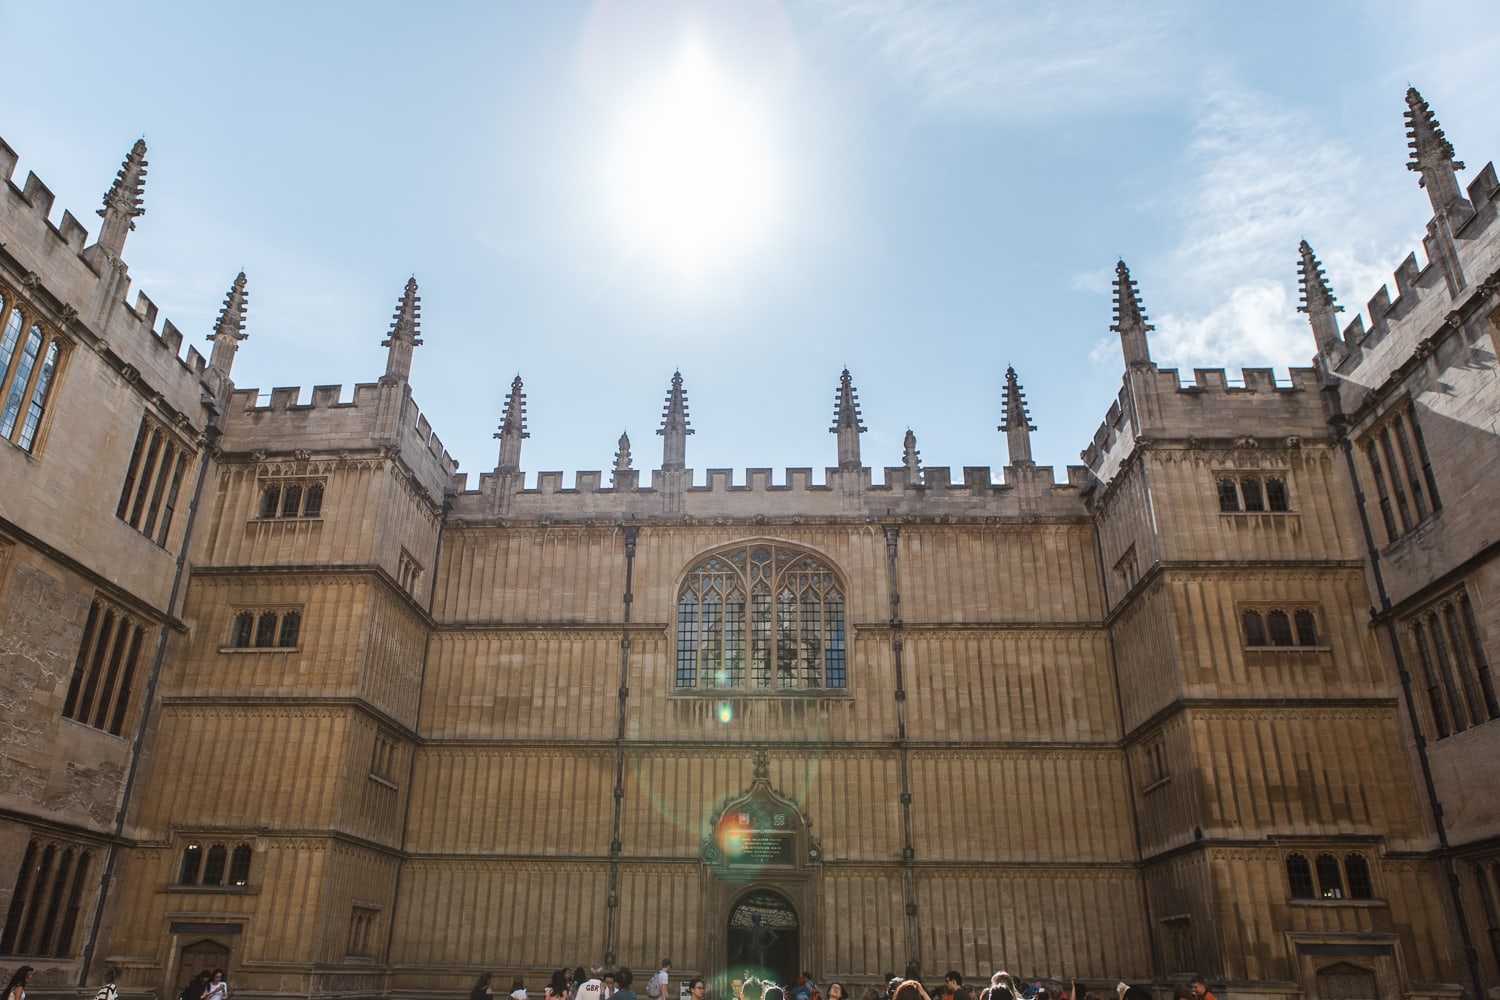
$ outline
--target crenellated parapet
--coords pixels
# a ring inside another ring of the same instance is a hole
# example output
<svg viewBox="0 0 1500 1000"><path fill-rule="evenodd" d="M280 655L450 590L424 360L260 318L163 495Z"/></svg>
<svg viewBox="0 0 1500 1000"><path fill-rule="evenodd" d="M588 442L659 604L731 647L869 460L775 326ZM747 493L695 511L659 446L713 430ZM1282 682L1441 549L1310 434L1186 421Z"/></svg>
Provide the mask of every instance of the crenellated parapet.
<svg viewBox="0 0 1500 1000"><path fill-rule="evenodd" d="M400 383L356 383L351 400L343 400L343 385L314 386L309 401L303 402L301 387L275 387L263 403L259 389L236 389L229 398L221 447L226 454L291 453L306 449L313 441L321 451L356 453L373 450L394 451L424 486L434 503L440 503L454 481L458 466L411 397Z"/></svg>
<svg viewBox="0 0 1500 1000"><path fill-rule="evenodd" d="M1409 254L1394 272L1395 294L1384 284L1368 302L1364 315L1355 316L1342 330L1341 355L1329 360L1328 373L1337 382L1343 411L1351 415L1361 409L1369 393L1401 377L1416 356L1418 363L1434 352L1445 331L1480 320L1495 308L1495 294L1500 283L1500 182L1494 164L1489 162L1467 186L1468 206L1460 225L1449 231L1445 221L1434 217L1422 242L1426 264L1420 263L1415 252Z"/></svg>
<svg viewBox="0 0 1500 1000"><path fill-rule="evenodd" d="M154 399L159 408L194 426L204 423L200 383L207 362L195 347L182 352L183 336L144 293L137 293L133 306L127 299L130 284L127 267L116 254L96 243L88 247L88 229L66 208L57 223L51 220L55 197L43 181L29 171L23 186L13 180L19 156L7 143L0 139L0 231L4 233L0 262L13 280L24 284L31 299L75 340L90 348L129 382ZM144 175L144 145L138 142L121 173L130 175L130 186L116 179L123 228L111 240L122 245L127 219L139 214L139 185Z"/></svg>
<svg viewBox="0 0 1500 1000"><path fill-rule="evenodd" d="M1096 484L1108 484L1113 480L1137 445L1142 442L1192 439L1206 443L1218 439L1271 438L1319 438L1327 436L1328 429L1320 395L1319 373L1314 368L1292 368L1287 382L1278 382L1271 368L1244 368L1238 380L1232 380L1225 369L1194 369L1192 382L1183 382L1178 370L1149 367L1133 369L1082 457Z"/></svg>
<svg viewBox="0 0 1500 1000"><path fill-rule="evenodd" d="M708 469L700 479L692 470L615 470L610 481L599 471L578 471L570 488L562 472L539 472L533 488L514 488L497 509L494 490L516 485L515 477L491 473L481 474L477 490L466 490L467 480L461 476L450 516L459 521L563 522L604 519L636 520L881 517L1036 517L1077 518L1085 515L1079 492L1090 476L1084 467L1068 467L1066 481L1058 483L1052 467L1008 467L1000 484L989 467L928 468L915 475L905 466L884 468L882 482L874 482L871 468L826 468L820 482L811 468L787 468L779 483L769 468L750 468L738 480L734 469ZM686 484L679 489L678 476L686 476Z"/></svg>

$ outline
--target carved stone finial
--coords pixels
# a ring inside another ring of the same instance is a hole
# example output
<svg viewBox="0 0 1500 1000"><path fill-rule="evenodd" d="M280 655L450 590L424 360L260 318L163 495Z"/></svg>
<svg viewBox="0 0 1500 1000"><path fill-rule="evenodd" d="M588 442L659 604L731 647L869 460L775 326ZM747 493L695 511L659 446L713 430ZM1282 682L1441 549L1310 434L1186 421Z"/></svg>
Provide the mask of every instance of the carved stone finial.
<svg viewBox="0 0 1500 1000"><path fill-rule="evenodd" d="M1114 320L1110 329L1120 335L1126 365L1147 365L1151 362L1146 334L1155 328L1146 321L1146 316L1140 301L1136 282L1132 279L1127 265L1121 259L1116 266Z"/></svg>
<svg viewBox="0 0 1500 1000"><path fill-rule="evenodd" d="M496 472L518 472L522 440L530 436L526 429L525 396L521 377L518 373L514 378L507 399L504 419L495 437L501 441Z"/></svg>
<svg viewBox="0 0 1500 1000"><path fill-rule="evenodd" d="M240 271L227 294L213 332L206 338L213 343L209 366L225 375L230 373L239 342L248 337L244 330L247 312L246 274Z"/></svg>
<svg viewBox="0 0 1500 1000"><path fill-rule="evenodd" d="M754 764L754 778L761 780L769 780L770 776L769 761L768 753L763 749L756 749L753 760Z"/></svg>
<svg viewBox="0 0 1500 1000"><path fill-rule="evenodd" d="M1006 374L1006 385L1003 401L1002 422L997 429L1007 433L1009 461L1012 466L1033 465L1029 434L1038 428L1030 423L1024 392L1019 383L1014 367L1008 366Z"/></svg>
<svg viewBox="0 0 1500 1000"><path fill-rule="evenodd" d="M143 138L137 140L122 164L115 180L103 198L103 206L97 213L104 220L97 244L115 259L121 255L128 233L135 229L135 219L144 214L143 197L147 163L145 157L146 145Z"/></svg>
<svg viewBox="0 0 1500 1000"><path fill-rule="evenodd" d="M681 373L678 369L673 375L664 408L662 425L656 432L664 438L663 470L685 470L685 437L694 433L688 422L688 403Z"/></svg>
<svg viewBox="0 0 1500 1000"><path fill-rule="evenodd" d="M1299 246L1299 280L1301 300L1298 310L1308 315L1316 340L1318 352L1322 354L1340 342L1335 314L1344 310L1335 300L1321 265L1308 242L1304 239Z"/></svg>
<svg viewBox="0 0 1500 1000"><path fill-rule="evenodd" d="M387 368L381 383L405 383L409 377L414 347L424 343L419 335L420 305L421 300L417 293L418 286L414 275L407 282L393 319L389 335L380 345L388 348Z"/></svg>
<svg viewBox="0 0 1500 1000"><path fill-rule="evenodd" d="M1460 191L1455 171L1464 168L1464 163L1456 160L1454 150L1428 104L1414 87L1409 87L1406 96L1407 110L1404 114L1407 124L1407 137L1412 159L1407 163L1408 169L1421 174L1419 185L1427 190L1435 214L1442 214L1455 204L1465 201Z"/></svg>
<svg viewBox="0 0 1500 1000"><path fill-rule="evenodd" d="M857 392L852 383L852 375L845 367L841 374L839 386L836 392L834 419L830 432L838 435L838 467L842 470L858 470L861 466L858 435L867 431L862 422Z"/></svg>

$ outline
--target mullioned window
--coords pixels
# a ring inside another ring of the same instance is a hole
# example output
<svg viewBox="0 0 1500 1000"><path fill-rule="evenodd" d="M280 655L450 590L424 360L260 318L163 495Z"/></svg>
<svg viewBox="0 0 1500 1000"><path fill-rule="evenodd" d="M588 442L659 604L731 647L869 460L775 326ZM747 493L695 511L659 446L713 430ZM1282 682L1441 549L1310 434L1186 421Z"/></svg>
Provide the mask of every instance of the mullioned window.
<svg viewBox="0 0 1500 1000"><path fill-rule="evenodd" d="M840 689L847 687L847 653L843 586L839 576L820 559L800 549L772 543L755 543L710 554L689 569L679 593L677 611L676 688L764 691Z"/></svg>

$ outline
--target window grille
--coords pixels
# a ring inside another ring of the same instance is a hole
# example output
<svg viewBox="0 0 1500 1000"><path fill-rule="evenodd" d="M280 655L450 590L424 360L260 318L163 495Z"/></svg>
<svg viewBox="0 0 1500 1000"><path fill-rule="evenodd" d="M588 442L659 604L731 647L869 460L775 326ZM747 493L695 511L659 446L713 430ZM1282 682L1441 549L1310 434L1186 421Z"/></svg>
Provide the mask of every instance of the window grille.
<svg viewBox="0 0 1500 1000"><path fill-rule="evenodd" d="M688 571L678 598L677 619L676 687L683 688L777 691L846 688L848 681L843 589L839 577L818 558L802 550L776 544L758 543L716 553L699 561Z"/></svg>

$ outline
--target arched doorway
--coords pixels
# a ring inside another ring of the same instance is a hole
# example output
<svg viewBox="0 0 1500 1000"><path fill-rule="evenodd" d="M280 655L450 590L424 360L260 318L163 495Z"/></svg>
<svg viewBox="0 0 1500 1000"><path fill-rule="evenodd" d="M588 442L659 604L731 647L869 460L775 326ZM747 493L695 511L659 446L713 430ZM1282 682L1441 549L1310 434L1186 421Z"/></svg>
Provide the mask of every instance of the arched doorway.
<svg viewBox="0 0 1500 1000"><path fill-rule="evenodd" d="M753 977L790 987L800 972L800 921L796 909L788 898L777 891L761 888L746 893L731 907L726 927L726 953L734 979Z"/></svg>
<svg viewBox="0 0 1500 1000"><path fill-rule="evenodd" d="M204 939L183 946L180 954L178 979L180 980L176 985L179 990L201 971L210 971L217 968L227 969L231 952L229 948L212 940ZM174 991L171 995L176 996L178 991Z"/></svg>

